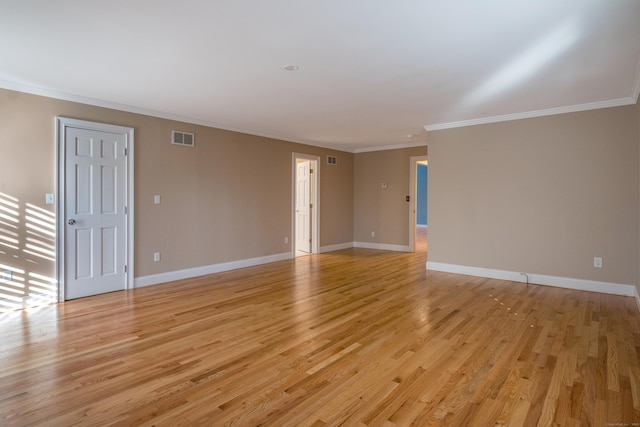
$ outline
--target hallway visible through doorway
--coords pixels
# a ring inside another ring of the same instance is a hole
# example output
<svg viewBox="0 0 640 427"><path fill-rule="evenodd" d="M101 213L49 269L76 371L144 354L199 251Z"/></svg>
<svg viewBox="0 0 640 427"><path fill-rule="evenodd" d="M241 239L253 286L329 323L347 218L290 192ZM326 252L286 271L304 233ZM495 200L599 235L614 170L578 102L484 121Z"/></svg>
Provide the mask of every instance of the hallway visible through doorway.
<svg viewBox="0 0 640 427"><path fill-rule="evenodd" d="M421 253L428 252L428 245L427 232L428 228L425 226L417 226L416 230L415 251Z"/></svg>

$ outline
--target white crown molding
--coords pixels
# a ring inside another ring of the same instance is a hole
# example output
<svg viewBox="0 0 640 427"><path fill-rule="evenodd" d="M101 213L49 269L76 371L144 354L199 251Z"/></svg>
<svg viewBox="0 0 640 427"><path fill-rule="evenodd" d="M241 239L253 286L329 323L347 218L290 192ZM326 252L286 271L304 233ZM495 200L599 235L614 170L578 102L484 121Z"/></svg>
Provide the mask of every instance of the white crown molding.
<svg viewBox="0 0 640 427"><path fill-rule="evenodd" d="M354 149L352 153L360 153L369 152L390 150L407 148L420 147L425 147L428 145L426 141L420 141L418 142L401 144L397 144L381 146Z"/></svg>
<svg viewBox="0 0 640 427"><path fill-rule="evenodd" d="M412 143L356 149L349 149L333 144L327 144L291 138L276 134L259 132L209 121L191 118L149 109L97 99L44 88L36 86L4 80L0 80L0 88L61 100L137 114L186 123L198 125L272 139L312 146L348 153L354 153L405 148L428 145L424 141Z"/></svg>
<svg viewBox="0 0 640 427"><path fill-rule="evenodd" d="M0 80L0 88L67 101L170 120L262 137L355 154L361 153L427 146L428 141L419 141L411 143L386 145L352 149L347 149L334 144L326 144L292 138L276 134L260 132L204 120L191 118L149 109L97 99L5 80ZM427 132L462 127L537 117L635 104L640 94L640 62L639 62L631 97L607 101L519 113L422 126Z"/></svg>
<svg viewBox="0 0 640 427"><path fill-rule="evenodd" d="M223 128L222 125L205 121L162 112L98 99L68 93L25 84L8 81L4 80L0 80L0 88L61 100L121 111L187 123L210 127L214 127L226 130L233 130ZM247 133L247 131L236 130L239 132Z"/></svg>
<svg viewBox="0 0 640 427"><path fill-rule="evenodd" d="M25 84L8 81L4 80L0 80L0 88L67 101L132 113L186 123L198 125L272 139L312 146L343 152L351 153L388 150L392 149L407 148L427 145L425 141L420 142L359 149L347 149L334 144L327 144L292 138L277 134L260 132L233 126L227 126L220 123L186 117L154 110L137 107L68 93Z"/></svg>
<svg viewBox="0 0 640 427"><path fill-rule="evenodd" d="M615 107L635 104L637 99L637 91L635 98L631 97L611 100L607 101L590 103L540 110L496 116L479 118L475 119L430 125L425 125L424 128L427 131L432 131L463 127L507 121L570 113L598 109ZM636 86L638 83L638 78L636 78Z"/></svg>
<svg viewBox="0 0 640 427"><path fill-rule="evenodd" d="M351 153L354 151L330 144L320 144L312 141L300 140L276 134L259 132L238 127L224 125L219 123L148 109L72 94L30 85L3 80L0 80L0 88L67 101L137 114L175 121L203 126L261 137L317 147L338 151Z"/></svg>

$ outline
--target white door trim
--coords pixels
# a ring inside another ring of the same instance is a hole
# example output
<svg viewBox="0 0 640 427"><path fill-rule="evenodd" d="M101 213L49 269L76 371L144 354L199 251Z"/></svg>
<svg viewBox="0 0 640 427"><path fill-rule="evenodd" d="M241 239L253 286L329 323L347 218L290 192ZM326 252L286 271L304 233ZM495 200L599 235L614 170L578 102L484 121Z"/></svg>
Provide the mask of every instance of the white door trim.
<svg viewBox="0 0 640 427"><path fill-rule="evenodd" d="M428 160L427 154L422 156L410 156L410 186L409 225L409 252L415 252L415 240L417 216L416 208L417 194L417 166L419 161L424 161Z"/></svg>
<svg viewBox="0 0 640 427"><path fill-rule="evenodd" d="M291 253L293 259L296 255L295 246L296 240L295 228L296 190L296 160L300 159L312 161L313 175L311 178L312 186L311 202L313 206L311 213L311 253L316 254L320 252L320 244L319 240L320 234L320 157L318 156L292 152L292 176L291 183L292 187L291 200L291 237L290 241Z"/></svg>
<svg viewBox="0 0 640 427"><path fill-rule="evenodd" d="M61 302L65 300L65 232L65 188L65 170L66 138L67 128L76 128L123 134L127 136L126 174L126 202L127 206L126 225L126 253L127 271L125 277L125 289L133 288L134 278L134 166L134 129L132 128L86 121L62 117L56 117L56 189L57 193L56 202L56 277L58 289L58 300Z"/></svg>

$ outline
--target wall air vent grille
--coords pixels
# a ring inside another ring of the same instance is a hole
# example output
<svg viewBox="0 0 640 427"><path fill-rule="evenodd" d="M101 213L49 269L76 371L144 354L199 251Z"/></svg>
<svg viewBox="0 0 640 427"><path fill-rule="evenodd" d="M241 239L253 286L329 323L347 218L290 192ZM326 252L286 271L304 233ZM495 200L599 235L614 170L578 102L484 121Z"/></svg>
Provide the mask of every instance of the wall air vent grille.
<svg viewBox="0 0 640 427"><path fill-rule="evenodd" d="M172 144L180 145L184 146L193 147L195 140L195 134L191 133L173 130L172 133Z"/></svg>
<svg viewBox="0 0 640 427"><path fill-rule="evenodd" d="M332 165L337 165L337 157L335 156L327 156L327 164Z"/></svg>

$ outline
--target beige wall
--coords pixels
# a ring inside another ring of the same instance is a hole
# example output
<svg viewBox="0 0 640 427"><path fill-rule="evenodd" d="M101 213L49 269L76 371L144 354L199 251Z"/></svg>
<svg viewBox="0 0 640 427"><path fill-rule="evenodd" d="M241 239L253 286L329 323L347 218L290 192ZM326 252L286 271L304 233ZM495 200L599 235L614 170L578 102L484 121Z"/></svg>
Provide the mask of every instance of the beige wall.
<svg viewBox="0 0 640 427"><path fill-rule="evenodd" d="M320 232L321 236L321 246L327 246L345 244L353 242L354 226L354 154L343 152L333 152L309 146L306 153L320 156L321 172L321 185L320 216L322 220ZM337 165L327 165L327 154L337 157Z"/></svg>
<svg viewBox="0 0 640 427"><path fill-rule="evenodd" d="M53 205L45 205L45 193L55 192L55 117L60 116L132 127L135 133L135 277L139 277L190 268L285 253L291 250L290 244L284 244L285 235L291 239L291 208L292 152L321 156L321 246L353 242L353 154L172 121L0 89L0 146L1 150L0 187L0 202L8 197L18 199L21 212L15 231L19 249L10 249L0 241L0 263L54 277L53 260L32 259L24 250L28 235L24 222L24 210L27 203L52 214ZM196 133L196 144L193 149L170 144L171 129ZM326 154L337 155L338 166L326 165ZM162 262L153 263L153 252L162 252ZM153 197L161 195L161 205L153 205Z"/></svg>
<svg viewBox="0 0 640 427"><path fill-rule="evenodd" d="M637 208L638 212L637 229L637 248L636 259L635 261L638 269L637 273L637 277L636 286L640 295L640 103L637 98L636 103L636 113L638 129L638 143L637 147L638 159L638 189L637 202L638 200Z"/></svg>
<svg viewBox="0 0 640 427"><path fill-rule="evenodd" d="M375 244L409 246L409 204L405 197L409 195L410 163L410 157L427 155L427 147L414 147L412 148L367 152L355 154L354 203L355 228L354 241ZM382 183L388 183L388 189L381 189ZM375 232L375 237L371 237L371 232Z"/></svg>
<svg viewBox="0 0 640 427"><path fill-rule="evenodd" d="M636 105L431 132L429 138L429 261L468 266L626 284L638 284L638 143L638 111ZM593 256L603 256L603 269L593 268Z"/></svg>
<svg viewBox="0 0 640 427"><path fill-rule="evenodd" d="M24 249L35 235L27 231L24 218L38 214L51 217L54 207L44 204L44 193L55 192L55 116L63 116L135 128L135 175L136 277L283 253L292 249L283 243L285 235L291 238L291 170L292 152L321 156L321 247L355 242L408 246L409 157L427 154L427 147L351 154L64 101L0 89L0 264L49 277L54 277L53 257L33 256ZM432 132L429 136L429 261L628 284L640 284L640 109L638 105ZM169 144L172 128L196 133L196 147L192 149ZM338 156L338 166L326 165L326 154ZM593 268L593 256L603 256L604 268ZM162 252L162 263L153 263L152 254ZM155 193L162 197L161 205L152 204ZM34 238L45 241L42 232Z"/></svg>

